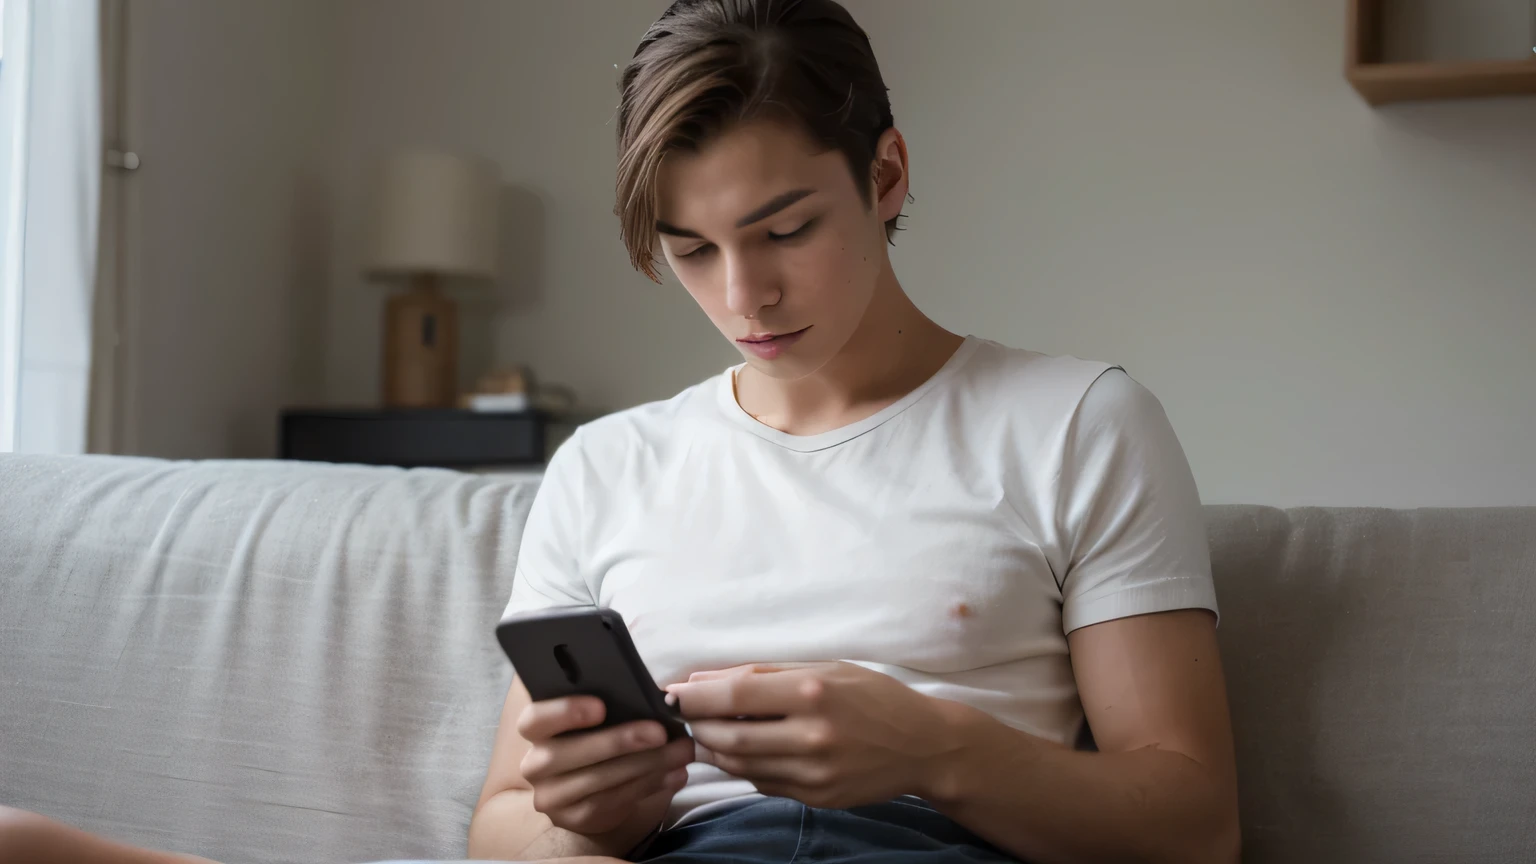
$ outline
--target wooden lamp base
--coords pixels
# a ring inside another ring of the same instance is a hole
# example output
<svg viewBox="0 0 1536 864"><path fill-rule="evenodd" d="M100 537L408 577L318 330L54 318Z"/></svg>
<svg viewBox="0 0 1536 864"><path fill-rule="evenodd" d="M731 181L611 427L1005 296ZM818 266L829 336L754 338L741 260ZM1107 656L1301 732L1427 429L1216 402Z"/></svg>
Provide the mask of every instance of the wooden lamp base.
<svg viewBox="0 0 1536 864"><path fill-rule="evenodd" d="M390 296L386 304L384 341L383 400L387 408L452 408L457 396L458 324L456 303L442 294L433 275L413 276L408 292Z"/></svg>

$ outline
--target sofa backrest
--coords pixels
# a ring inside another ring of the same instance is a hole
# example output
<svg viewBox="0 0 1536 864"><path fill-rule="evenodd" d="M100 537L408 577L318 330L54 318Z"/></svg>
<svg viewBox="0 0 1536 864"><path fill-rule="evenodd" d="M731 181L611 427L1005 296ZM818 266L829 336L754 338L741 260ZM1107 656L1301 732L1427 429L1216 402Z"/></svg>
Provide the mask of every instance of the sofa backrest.
<svg viewBox="0 0 1536 864"><path fill-rule="evenodd" d="M511 673L491 634L506 599L532 486L506 477L285 463L173 463L139 459L0 456L0 803L31 809L131 842L201 854L230 864L459 857ZM1220 632L1238 741L1246 862L1371 863L1409 860L1536 861L1536 678L1536 509L1419 511L1211 508L1207 511L1223 619Z"/></svg>
<svg viewBox="0 0 1536 864"><path fill-rule="evenodd" d="M222 862L350 862L396 858L459 858L511 672L491 633L510 593L514 559L533 487L507 480L451 473L277 463L170 463L142 459L15 457L0 457L0 801L131 842L203 855Z"/></svg>
<svg viewBox="0 0 1536 864"><path fill-rule="evenodd" d="M1211 507L1207 514L1222 622L1219 630L1238 747L1246 862L1520 862L1536 859L1536 508L1431 510L1303 509L1288 511L1248 507Z"/></svg>

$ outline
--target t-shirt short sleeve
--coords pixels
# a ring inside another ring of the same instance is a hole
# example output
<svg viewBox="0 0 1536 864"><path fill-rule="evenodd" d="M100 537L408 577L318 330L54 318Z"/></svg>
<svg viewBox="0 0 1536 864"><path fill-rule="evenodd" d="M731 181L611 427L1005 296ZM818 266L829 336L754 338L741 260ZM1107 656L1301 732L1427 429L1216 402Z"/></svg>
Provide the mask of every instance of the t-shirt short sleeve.
<svg viewBox="0 0 1536 864"><path fill-rule="evenodd" d="M581 563L587 472L578 430L550 459L525 523L516 563L511 597L503 617L536 609L595 604Z"/></svg>
<svg viewBox="0 0 1536 864"><path fill-rule="evenodd" d="M1190 467L1163 408L1151 392L1118 369L1110 369L1089 386L1069 428L1063 452L1060 525L1071 553L1062 582L1063 628L1066 633L1085 626L1135 615L1192 608L1217 609L1206 530L1199 496Z"/></svg>

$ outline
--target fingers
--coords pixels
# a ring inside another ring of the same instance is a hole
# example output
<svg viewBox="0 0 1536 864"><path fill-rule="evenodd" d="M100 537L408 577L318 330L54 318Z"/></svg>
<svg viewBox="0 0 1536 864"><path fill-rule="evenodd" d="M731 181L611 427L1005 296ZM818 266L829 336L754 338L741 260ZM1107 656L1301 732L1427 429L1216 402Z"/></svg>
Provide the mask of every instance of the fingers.
<svg viewBox="0 0 1536 864"><path fill-rule="evenodd" d="M784 667L774 664L764 664L756 663L716 670L701 671L690 674L688 682L715 680L746 674L778 671Z"/></svg>
<svg viewBox="0 0 1536 864"><path fill-rule="evenodd" d="M648 775L581 800L560 810L543 810L558 826L583 834L606 833L614 823L613 814L634 812L641 808L656 812L658 820L673 797L687 782L686 770L672 773ZM545 806L538 801L536 792L535 808Z"/></svg>
<svg viewBox="0 0 1536 864"><path fill-rule="evenodd" d="M598 697L578 696L534 702L528 705L518 719L518 732L526 740L533 742L545 740L570 731L594 727L602 723L606 713L604 704Z"/></svg>
<svg viewBox="0 0 1536 864"><path fill-rule="evenodd" d="M820 756L830 752L836 745L836 733L831 723L818 716L799 715L771 721L750 721L703 719L690 723L694 741L711 752L733 756Z"/></svg>
<svg viewBox="0 0 1536 864"><path fill-rule="evenodd" d="M686 767L694 756L692 741L679 739L666 746L582 766L574 771L550 775L537 775L530 779L535 786L536 808L542 812L585 808L589 805L601 811L620 804L628 805L671 786L680 789L687 779Z"/></svg>
<svg viewBox="0 0 1536 864"><path fill-rule="evenodd" d="M824 788L835 780L832 767L822 760L805 757L755 756L745 757L710 752L704 760L732 776L750 781L762 789L764 784L812 789Z"/></svg>
<svg viewBox="0 0 1536 864"><path fill-rule="evenodd" d="M547 739L539 742L525 754L521 767L523 776L530 781L551 777L627 756L656 750L666 744L666 733L659 723L652 721L638 721L610 728L557 739Z"/></svg>
<svg viewBox="0 0 1536 864"><path fill-rule="evenodd" d="M753 717L780 717L800 713L809 713L819 707L826 691L825 683L816 675L789 670L769 673L740 673L717 677L705 677L674 685L668 690L678 697L681 712L686 719Z"/></svg>
<svg viewBox="0 0 1536 864"><path fill-rule="evenodd" d="M747 664L716 670L699 671L690 674L688 682L713 680L746 674L761 674L827 667L836 667L838 663L825 661L809 662L758 663Z"/></svg>

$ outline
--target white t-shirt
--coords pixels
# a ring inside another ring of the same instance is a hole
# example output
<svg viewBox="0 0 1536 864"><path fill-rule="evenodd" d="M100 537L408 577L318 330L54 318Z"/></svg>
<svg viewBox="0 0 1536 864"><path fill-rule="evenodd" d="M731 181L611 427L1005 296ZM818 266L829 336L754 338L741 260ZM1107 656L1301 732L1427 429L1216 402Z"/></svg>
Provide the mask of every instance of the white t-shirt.
<svg viewBox="0 0 1536 864"><path fill-rule="evenodd" d="M668 400L621 412L584 426L553 456L527 522L507 613L553 606L596 604L620 612L658 685L682 681L692 672L758 662L851 661L893 676L924 694L970 704L1014 728L1070 746L1084 723L1065 636L1076 628L1126 616L1186 608L1217 609L1198 491L1183 453L1159 401L1115 366L1018 350L971 337L931 379L886 409L840 429L807 437L787 434L756 421L735 402L731 369ZM749 784L697 763L669 815L675 820L712 803L754 793Z"/></svg>

